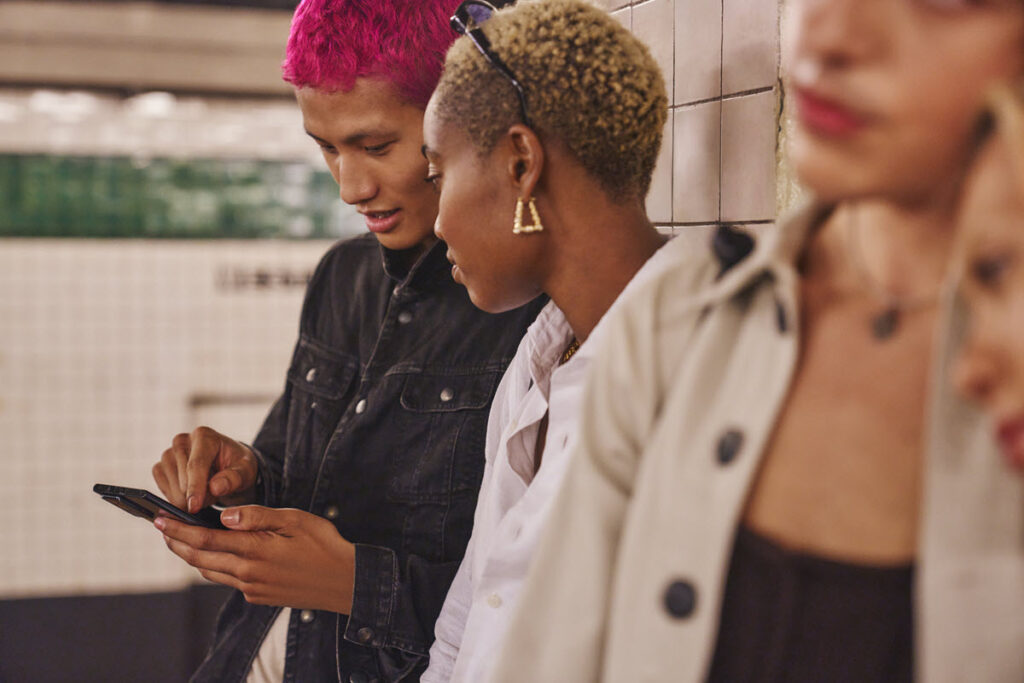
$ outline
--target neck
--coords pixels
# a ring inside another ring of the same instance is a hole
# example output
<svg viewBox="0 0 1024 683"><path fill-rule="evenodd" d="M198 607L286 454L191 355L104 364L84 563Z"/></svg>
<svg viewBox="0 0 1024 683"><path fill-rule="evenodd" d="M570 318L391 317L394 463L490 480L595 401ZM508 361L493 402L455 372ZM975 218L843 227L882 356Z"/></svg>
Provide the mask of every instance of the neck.
<svg viewBox="0 0 1024 683"><path fill-rule="evenodd" d="M635 274L666 240L651 224L640 202L625 205L600 204L592 211L573 210L573 221L559 221L558 242L552 250L557 256L552 260L543 289L565 315L577 339L583 343Z"/></svg>
<svg viewBox="0 0 1024 683"><path fill-rule="evenodd" d="M954 234L951 208L947 206L906 206L879 202L860 201L839 205L823 227L811 250L811 258L837 278L845 280L853 288L864 289L866 279L875 287L893 298L909 300L928 298L936 295L945 276Z"/></svg>

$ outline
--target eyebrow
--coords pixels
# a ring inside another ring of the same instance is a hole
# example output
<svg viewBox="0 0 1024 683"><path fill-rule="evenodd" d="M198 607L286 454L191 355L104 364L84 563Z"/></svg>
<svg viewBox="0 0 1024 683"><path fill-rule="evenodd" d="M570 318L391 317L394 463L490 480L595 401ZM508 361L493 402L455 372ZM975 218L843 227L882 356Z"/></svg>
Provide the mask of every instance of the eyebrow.
<svg viewBox="0 0 1024 683"><path fill-rule="evenodd" d="M348 136L341 141L346 145L358 144L367 138L398 138L398 131L362 131ZM319 143L333 147L332 143L316 135L308 130L305 130L307 135Z"/></svg>

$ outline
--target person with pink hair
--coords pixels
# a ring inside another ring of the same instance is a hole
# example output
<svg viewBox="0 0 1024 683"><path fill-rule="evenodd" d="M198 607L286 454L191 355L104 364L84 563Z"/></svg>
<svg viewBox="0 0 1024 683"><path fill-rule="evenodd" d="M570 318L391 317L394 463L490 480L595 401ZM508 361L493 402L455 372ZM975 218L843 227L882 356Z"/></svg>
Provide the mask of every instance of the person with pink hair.
<svg viewBox="0 0 1024 683"><path fill-rule="evenodd" d="M195 512L210 503L230 506L220 514L225 531L193 527L165 519L155 521L170 549L210 580L236 589L221 612L214 643L193 681L416 681L426 664L436 618L467 546L484 465L483 449L488 410L502 374L543 300L495 316L478 310L452 276L444 244L432 234L439 202L422 154L424 109L441 73L445 52L456 36L448 24L458 0L304 0L294 14L283 77L294 85L306 132L319 145L344 200L364 215L369 234L338 243L323 258L309 283L285 388L250 447L206 426L175 437L152 471L159 487L171 502Z"/></svg>

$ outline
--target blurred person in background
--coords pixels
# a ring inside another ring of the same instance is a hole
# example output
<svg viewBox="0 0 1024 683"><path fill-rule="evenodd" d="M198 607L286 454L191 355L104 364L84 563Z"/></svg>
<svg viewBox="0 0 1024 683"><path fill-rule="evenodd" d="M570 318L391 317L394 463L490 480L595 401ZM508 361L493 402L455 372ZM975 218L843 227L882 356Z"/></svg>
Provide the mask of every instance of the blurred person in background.
<svg viewBox="0 0 1024 683"><path fill-rule="evenodd" d="M645 281L667 262L665 240L646 215L645 204L667 117L667 97L662 73L645 45L605 11L582 0L528 1L498 12L482 0L466 0L453 21L466 36L453 45L424 120L425 155L430 162L430 176L441 190L436 233L447 245L457 281L466 286L473 303L487 311L503 311L525 304L542 292L552 299L529 329L497 391L488 422L485 471L470 544L439 617L424 683L483 681L494 662L555 493L560 485L575 438L586 373L603 332L604 315L625 292Z"/></svg>
<svg viewBox="0 0 1024 683"><path fill-rule="evenodd" d="M954 375L957 387L964 396L979 403L988 414L1007 468L1024 475L1024 95L1019 85L995 88L991 113L994 129L983 145L965 183L955 254L955 268L966 309L966 335L958 354ZM1012 514L1023 514L1019 507L1006 511Z"/></svg>
<svg viewBox="0 0 1024 683"><path fill-rule="evenodd" d="M496 387L521 338L543 303L537 301L496 316L479 311L451 274L444 245L432 234L439 201L421 154L423 113L454 35L448 21L457 4L451 0L305 0L295 11L283 71L294 87L306 131L319 146L345 201L364 215L370 234L336 244L323 258L309 283L285 388L251 447L205 426L175 437L152 472L170 502L194 511L212 503L232 506L221 514L228 531L195 528L162 518L156 522L170 549L212 581L237 589L221 612L213 646L193 681L415 681L426 664L435 620L468 541L482 469L487 412Z"/></svg>
<svg viewBox="0 0 1024 683"><path fill-rule="evenodd" d="M799 178L815 197L810 205L752 241L722 229L710 253L692 253L632 296L608 322L607 343L595 361L576 451L527 581L493 680L509 683L524 681L959 681L1020 682L1024 676L1024 481L1006 476L986 425L954 395L947 376L955 327L946 282L958 186L972 149L978 110L990 83L1020 74L1024 60L1024 5L1015 0L791 0L782 43L788 101L796 119L787 151Z"/></svg>

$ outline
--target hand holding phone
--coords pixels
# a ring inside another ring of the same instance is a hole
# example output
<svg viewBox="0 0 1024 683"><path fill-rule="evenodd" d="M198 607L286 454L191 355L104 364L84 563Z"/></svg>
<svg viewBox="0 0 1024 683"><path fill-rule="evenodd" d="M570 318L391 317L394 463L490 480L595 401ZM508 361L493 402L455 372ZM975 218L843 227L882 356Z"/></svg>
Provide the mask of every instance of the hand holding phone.
<svg viewBox="0 0 1024 683"><path fill-rule="evenodd" d="M158 516L167 516L191 525L219 529L227 528L220 522L220 512L213 508L204 508L193 514L185 511L146 490L96 483L92 489L105 500L130 514L152 521Z"/></svg>
<svg viewBox="0 0 1024 683"><path fill-rule="evenodd" d="M173 438L171 447L165 450L160 461L153 466L152 472L159 489L170 502L185 511L194 513L211 504L240 505L255 502L255 488L258 466L255 456L248 447L208 427L200 426L190 434L180 433Z"/></svg>

